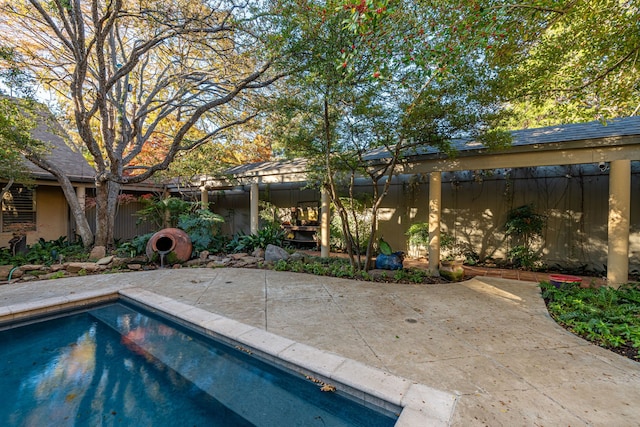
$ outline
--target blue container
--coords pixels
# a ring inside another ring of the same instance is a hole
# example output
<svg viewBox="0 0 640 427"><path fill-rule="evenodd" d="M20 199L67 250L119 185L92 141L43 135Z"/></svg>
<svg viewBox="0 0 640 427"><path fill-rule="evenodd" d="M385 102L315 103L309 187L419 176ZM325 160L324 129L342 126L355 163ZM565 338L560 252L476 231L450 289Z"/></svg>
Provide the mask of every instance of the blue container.
<svg viewBox="0 0 640 427"><path fill-rule="evenodd" d="M379 254L376 258L376 269L397 270L402 269L403 265L404 253L400 251L393 253L390 255Z"/></svg>

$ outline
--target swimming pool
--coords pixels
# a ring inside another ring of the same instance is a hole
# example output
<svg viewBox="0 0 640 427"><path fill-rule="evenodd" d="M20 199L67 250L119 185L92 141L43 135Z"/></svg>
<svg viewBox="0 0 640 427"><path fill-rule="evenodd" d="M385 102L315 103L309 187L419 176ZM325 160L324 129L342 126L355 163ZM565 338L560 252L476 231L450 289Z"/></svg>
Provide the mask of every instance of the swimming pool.
<svg viewBox="0 0 640 427"><path fill-rule="evenodd" d="M308 426L392 426L398 416L392 411L365 405L340 392L321 392L321 383L268 363L241 346L235 348L160 317L132 304L116 303L87 309L82 312L16 326L0 332L0 371L3 402L0 406L0 425L70 425L273 426L293 425Z"/></svg>

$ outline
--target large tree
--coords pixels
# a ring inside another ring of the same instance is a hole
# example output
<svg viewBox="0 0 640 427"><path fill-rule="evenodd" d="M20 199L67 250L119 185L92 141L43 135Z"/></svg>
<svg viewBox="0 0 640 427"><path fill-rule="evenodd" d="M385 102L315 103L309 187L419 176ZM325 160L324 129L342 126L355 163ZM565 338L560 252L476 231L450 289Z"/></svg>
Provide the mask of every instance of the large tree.
<svg viewBox="0 0 640 427"><path fill-rule="evenodd" d="M490 60L499 67L501 77L511 85L511 101L524 111L522 104L534 109L535 115L525 111L524 117L534 124L545 124L572 121L581 121L635 115L640 111L640 33L638 25L640 13L640 3L633 1L599 0L571 0L547 1L497 6L499 24L505 29L503 37L496 38L495 45Z"/></svg>
<svg viewBox="0 0 640 427"><path fill-rule="evenodd" d="M50 2L35 0L2 1L0 21L4 29L1 42L15 50L24 60L20 65L57 96L63 111L67 112L71 126L91 157L97 172L95 181L97 210L95 244L106 245L112 241L117 196L123 184L143 182L159 171L167 169L178 153L187 151L225 136L225 131L252 119L259 103L257 92L279 78L272 72L273 58L264 48L259 26L267 26L265 17L247 3L238 3L224 1L144 0L133 4L119 0L54 0ZM161 156L140 156L149 141L159 142L164 152Z"/></svg>
<svg viewBox="0 0 640 427"><path fill-rule="evenodd" d="M277 115L281 121L274 134L284 145L284 151L291 155L302 155L314 159L320 179L327 190L341 219L347 248L354 268L359 269L357 239L349 225L350 207L356 176L366 176L371 180L372 235L366 247L364 268L369 269L377 232L377 214L399 163L405 155L430 145L447 151L451 137L476 136L491 145L503 142L492 129L500 120L501 107L499 93L492 78L496 75L482 61L482 39L471 38L461 45L453 43L453 37L446 33L454 18L438 22L440 9L423 10L405 2L385 2L363 1L353 5L342 1L295 1L298 9L284 0L280 9L290 11L285 16L287 38L292 49L299 53L292 57L291 69L299 71L286 80L287 87L277 105ZM379 153L375 161L370 155L374 149Z"/></svg>

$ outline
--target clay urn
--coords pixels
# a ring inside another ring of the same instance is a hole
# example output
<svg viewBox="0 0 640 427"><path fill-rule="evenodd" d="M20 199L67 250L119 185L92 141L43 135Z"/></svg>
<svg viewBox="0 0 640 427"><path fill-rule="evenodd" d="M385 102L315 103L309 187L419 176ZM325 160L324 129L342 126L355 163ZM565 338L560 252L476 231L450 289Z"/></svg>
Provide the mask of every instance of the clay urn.
<svg viewBox="0 0 640 427"><path fill-rule="evenodd" d="M172 258L169 254L173 253L176 261L183 262L190 260L193 248L190 238L186 232L177 228L165 228L152 235L147 244L146 249L146 254L149 260L153 260L156 253L160 256L166 256L167 261Z"/></svg>

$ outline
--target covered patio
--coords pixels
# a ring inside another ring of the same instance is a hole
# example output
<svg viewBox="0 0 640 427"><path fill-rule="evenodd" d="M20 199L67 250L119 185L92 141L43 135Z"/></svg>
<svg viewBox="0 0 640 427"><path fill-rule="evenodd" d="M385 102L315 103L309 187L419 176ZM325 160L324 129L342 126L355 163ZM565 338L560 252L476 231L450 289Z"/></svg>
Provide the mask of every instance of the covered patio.
<svg viewBox="0 0 640 427"><path fill-rule="evenodd" d="M629 117L611 121L607 123L595 122L523 130L512 132L513 142L510 148L498 151L490 151L475 141L462 140L453 142L458 154L453 158L430 148L405 154L397 169L398 180L406 180L417 174L428 175L428 209L429 235L428 258L439 260L441 248L440 231L442 205L442 175L447 172L551 166L592 164L608 175L608 214L607 223L602 225L607 229L606 267L607 283L613 287L628 281L631 240L631 227L632 209L637 209L638 201L632 199L632 181L632 161L640 161L640 117ZM266 162L246 165L228 170L225 177L202 177L199 185L203 204L208 204L209 194L234 188L244 192L245 185L249 190L250 232L255 233L258 229L259 191L270 186L282 185L301 189L306 183L307 162L303 159L294 161ZM321 190L320 231L321 256L329 256L329 241L330 203L328 194ZM367 158L372 168L388 161L389 157L387 150L381 149L369 152ZM438 263L430 263L431 273L438 273ZM640 251L640 239L634 238L635 245L632 251Z"/></svg>

